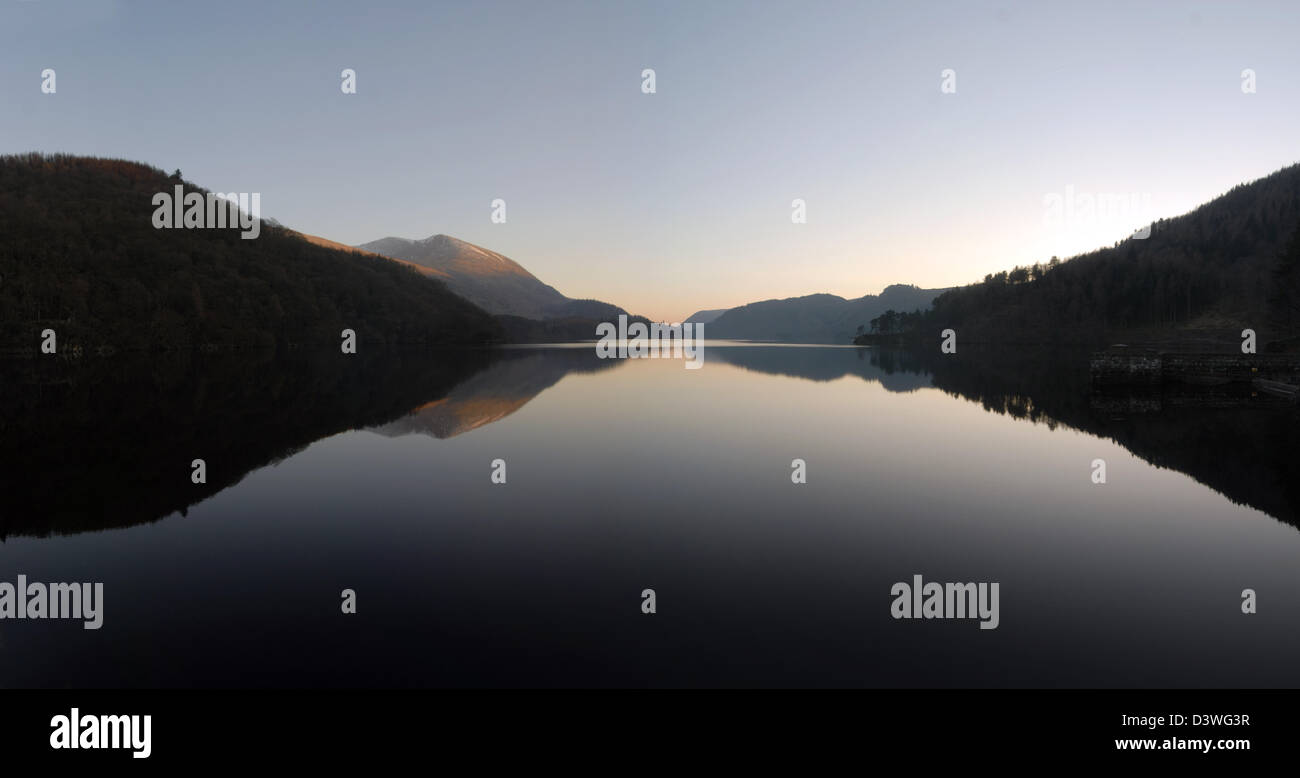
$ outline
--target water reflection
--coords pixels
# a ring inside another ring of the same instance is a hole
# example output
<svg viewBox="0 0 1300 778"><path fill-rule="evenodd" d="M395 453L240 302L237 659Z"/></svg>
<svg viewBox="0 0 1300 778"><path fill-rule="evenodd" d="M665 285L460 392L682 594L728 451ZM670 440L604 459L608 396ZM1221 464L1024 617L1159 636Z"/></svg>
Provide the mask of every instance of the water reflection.
<svg viewBox="0 0 1300 778"><path fill-rule="evenodd" d="M1295 410L1259 398L1189 392L1117 397L1091 394L1082 354L966 351L955 357L874 350L713 344L700 371L661 360L601 361L591 347L345 356L21 364L0 366L0 516L8 536L0 550L0 580L102 581L106 599L103 630L54 621L7 622L0 631L0 686L460 686L505 685L1093 686L1294 685L1300 633L1300 534L1296 534ZM1003 619L995 631L957 622L897 622L890 617L890 586L919 573L929 580L1001 582ZM1109 460L1111 481L1099 488L1087 477L1094 456ZM1244 618L1237 598L1245 586L1269 606ZM359 615L340 615L339 591L359 592ZM657 588L659 614L641 615L639 594ZM509 461L509 484L491 483L489 462ZM190 483L190 461L207 460L209 484ZM808 484L792 486L790 463L807 459Z"/></svg>
<svg viewBox="0 0 1300 778"><path fill-rule="evenodd" d="M957 354L880 349L795 348L772 346L712 349L710 358L759 372L828 381L851 375L879 383L887 390L900 393L932 386L955 397L979 403L986 411L1055 428L1061 425L1120 444L1152 465L1183 472L1240 504L1251 506L1300 529L1300 461L1293 454L1300 443L1300 415L1291 403L1238 386L1194 386L1172 385L1144 391L1094 390L1091 385L1087 352L1073 349L965 349Z"/></svg>
<svg viewBox="0 0 1300 778"><path fill-rule="evenodd" d="M444 396L422 404L403 417L385 424L369 427L372 431L391 437L419 433L442 439L453 437L506 418L570 373L592 373L613 368L623 363L617 361L593 359L589 348L532 349L502 349L491 352L492 360L463 380Z"/></svg>
<svg viewBox="0 0 1300 778"><path fill-rule="evenodd" d="M291 456L315 441L349 430L364 429L389 437L419 434L447 440L505 419L567 376L615 370L625 362L599 359L586 346L373 354L342 358L280 358L264 353L228 358L107 360L84 363L6 363L0 392L0 536L78 533L149 522L180 512L239 482L248 473ZM1300 464L1293 455L1300 437L1295 409L1282 401L1231 388L1192 388L1143 394L1097 394L1089 388L1086 354L1064 350L967 350L957 356L891 350L719 344L708 349L707 360L753 372L827 383L851 376L901 394L931 388L980 405L990 412L1055 428L1061 425L1119 443L1152 465L1181 471L1232 499L1300 527ZM207 461L208 483L192 485L190 463L197 457Z"/></svg>

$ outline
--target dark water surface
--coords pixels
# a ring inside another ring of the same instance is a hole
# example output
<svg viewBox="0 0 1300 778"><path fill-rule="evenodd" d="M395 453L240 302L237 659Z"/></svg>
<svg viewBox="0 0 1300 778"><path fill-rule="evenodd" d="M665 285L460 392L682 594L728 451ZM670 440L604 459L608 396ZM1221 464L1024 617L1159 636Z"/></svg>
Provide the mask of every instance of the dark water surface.
<svg viewBox="0 0 1300 778"><path fill-rule="evenodd" d="M598 361L591 346L304 359L263 356L0 364L0 580L104 582L103 628L84 631L78 621L0 620L0 686L857 685L876 686L1299 686L1300 677L1300 473L1295 409L1228 388L1120 397L1091 394L1083 355L1007 353L938 357L867 349L709 344L702 370L686 370L680 360ZM894 620L890 587L917 574L929 581L999 582L1000 626L986 631L970 620ZM358 614L340 613L340 591L357 592ZM207 460L208 484L189 481L194 458ZM807 484L790 482L793 458L807 460ZM657 614L640 612L644 588L657 590ZM491 461L506 460L507 484L491 483ZM1245 588L1258 594L1258 614L1240 612ZM1107 484L1091 482L1094 459L1107 462Z"/></svg>

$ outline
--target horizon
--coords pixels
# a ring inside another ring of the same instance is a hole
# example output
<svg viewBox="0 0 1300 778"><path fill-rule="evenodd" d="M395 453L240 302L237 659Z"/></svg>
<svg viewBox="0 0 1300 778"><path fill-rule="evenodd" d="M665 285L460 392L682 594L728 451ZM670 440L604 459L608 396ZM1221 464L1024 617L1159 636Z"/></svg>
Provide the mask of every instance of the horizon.
<svg viewBox="0 0 1300 778"><path fill-rule="evenodd" d="M833 292L817 291L778 297L768 297L749 300L730 306L698 309L678 318L666 318L644 317L659 323L684 323L691 315L712 311L724 311L754 303L788 300L821 295L827 295L850 301L867 297L878 297L891 287L903 287L953 289L980 283L979 278L943 287L925 287L906 281L888 282L877 291L848 295ZM333 241L350 248L361 249L364 245L385 240L399 240L411 243L425 242L442 236L478 248L493 251L492 247L474 243L448 233L435 233L418 239L397 235L388 235L358 244L347 244L325 235L304 232L269 215L262 217L300 234ZM1151 222L1175 220L1184 217L1230 193L1234 188L1253 184L1294 167L1300 166L1300 162L1293 162L1250 180L1242 182L1185 211L1170 215L1153 214ZM30 153L51 156L83 156L63 151L8 152L2 156L20 157ZM1105 244L1067 256L1051 257L1066 262L1110 247ZM165 169L145 161L102 156L103 160L118 161L149 166L165 173ZM516 259L502 254L532 274L532 269ZM213 193L199 182L186 179L190 184ZM630 316L645 316L635 310L626 310ZM1131 236L1124 235L1115 242L1121 242ZM603 301L618 304L615 300L604 299ZM1001 270L1010 271L1013 267L1006 267ZM595 297L575 299L602 299ZM538 278L545 284L546 278ZM1048 260L1037 260L1044 263Z"/></svg>
<svg viewBox="0 0 1300 778"><path fill-rule="evenodd" d="M1022 3L940 4L925 7L827 2L792 13L777 3L564 4L575 14L504 1L449 8L357 9L339 2L314 4L312 26L291 6L143 7L104 0L85 0L73 9L37 2L0 4L0 84L14 96L0 123L8 148L134 159L170 171L213 191L261 192L265 215L300 231L353 246L391 236L447 234L509 257L570 298L604 300L655 320L679 322L695 311L824 293L854 299L898 283L928 288L963 286L1012 267L1079 255L1121 241L1143 222L1181 215L1235 187L1297 163L1300 52L1293 44L1295 11L1282 1L1241 9L1203 1L1170 11L1154 4L1045 9ZM1080 198L1119 201L1122 213L1070 217ZM42 94L38 77L46 67L57 71L57 94ZM509 205L507 223L493 224L491 203L500 197ZM339 90L344 69L356 72L356 94ZM1051 220L1045 202L1064 202L1067 218ZM806 224L791 223L793 201L806 204ZM655 69L655 92L642 93L644 68Z"/></svg>
<svg viewBox="0 0 1300 778"><path fill-rule="evenodd" d="M695 309L689 314L678 319L646 317L658 322L684 322L690 315L715 310L723 311L753 303L793 299L819 295L835 296L849 301L869 296L880 296L888 288L896 286L948 289L981 283L982 279L970 280L941 287L924 287L908 281L898 281L886 283L877 290L856 294L846 295L833 292L817 291L784 296L753 299L730 306L721 306L714 308ZM1172 220L1185 216L1231 192L1233 188L1252 184L1294 167L1300 166L1300 160L1282 166L1270 172L1237 184L1186 210L1176 214L1154 214L1151 218L1152 222ZM388 235L366 243L392 239L414 242L426 241L439 237L451 238L484 249L492 250L492 246L482 246L447 233L436 233L420 238L414 238L396 235ZM1100 245L1066 256L1055 256L1036 261L1044 263L1054 257L1064 262L1111 247L1109 245ZM517 262L531 272L527 265L512 257L506 257ZM1121 235L1116 242L1128 239L1130 235ZM630 315L641 315L637 311L627 310ZM1001 269L1008 271L1014 268L1009 266ZM604 301L618 304L615 300Z"/></svg>

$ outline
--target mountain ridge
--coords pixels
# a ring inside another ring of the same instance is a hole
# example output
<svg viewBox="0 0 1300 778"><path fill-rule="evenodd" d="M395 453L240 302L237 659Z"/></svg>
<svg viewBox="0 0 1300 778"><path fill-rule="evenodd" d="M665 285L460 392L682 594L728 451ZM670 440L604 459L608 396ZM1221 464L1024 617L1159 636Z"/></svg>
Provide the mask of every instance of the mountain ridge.
<svg viewBox="0 0 1300 778"><path fill-rule="evenodd" d="M519 317L536 320L572 318L609 319L628 312L618 306L600 301L570 298L544 282L516 261L500 253L448 235L439 233L423 239L387 237L359 245L354 248L398 260L438 273L452 291L494 315Z"/></svg>
<svg viewBox="0 0 1300 778"><path fill-rule="evenodd" d="M923 289L912 285L892 284L884 288L880 294L848 299L830 293L817 293L795 297L759 301L728 309L707 325L709 337L782 342L847 343L852 339L859 325L865 326L869 321L887 310L908 311L928 309L933 299L948 290L944 289Z"/></svg>

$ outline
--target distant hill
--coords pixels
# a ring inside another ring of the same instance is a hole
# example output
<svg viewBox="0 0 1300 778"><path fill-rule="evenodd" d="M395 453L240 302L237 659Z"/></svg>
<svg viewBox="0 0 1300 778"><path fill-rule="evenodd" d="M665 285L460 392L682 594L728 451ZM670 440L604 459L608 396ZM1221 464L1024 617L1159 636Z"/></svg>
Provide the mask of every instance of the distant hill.
<svg viewBox="0 0 1300 778"><path fill-rule="evenodd" d="M1300 335L1300 165L1295 165L1240 186L1184 215L1155 222L1147 239L1132 239L1064 261L1057 260L987 276L984 281L942 294L917 329L935 339L942 328L955 328L964 342L1072 342L1098 344L1121 338L1128 342L1177 342L1182 344L1239 342L1242 328L1255 329L1260 345Z"/></svg>
<svg viewBox="0 0 1300 778"><path fill-rule="evenodd" d="M681 323L700 323L707 324L715 320L730 309L714 309L697 311Z"/></svg>
<svg viewBox="0 0 1300 778"><path fill-rule="evenodd" d="M384 258L350 249L342 250L263 220L258 238L242 240L238 229L155 229L153 196L181 184L187 193L205 191L155 168L130 161L59 155L28 154L0 158L0 351L32 352L38 347L42 329L56 330L60 354L100 347L133 350L209 347L263 347L281 344L340 344L340 330L353 328L362 347L379 344L495 343L505 338L498 322L438 281Z"/></svg>
<svg viewBox="0 0 1300 778"><path fill-rule="evenodd" d="M363 244L356 248L414 264L435 273L444 280L452 291L491 313L537 320L562 318L613 319L626 311L614 305L594 300L573 300L543 282L515 261L498 253L446 235L439 234L420 240L389 237Z"/></svg>
<svg viewBox="0 0 1300 778"><path fill-rule="evenodd" d="M829 343L850 343L859 326L866 326L870 320L889 310L908 311L929 309L932 299L947 290L939 289L926 289L905 285L890 285L878 295L868 295L850 300L832 294L817 294L794 298L757 302L726 310L706 327L707 337L784 342Z"/></svg>

